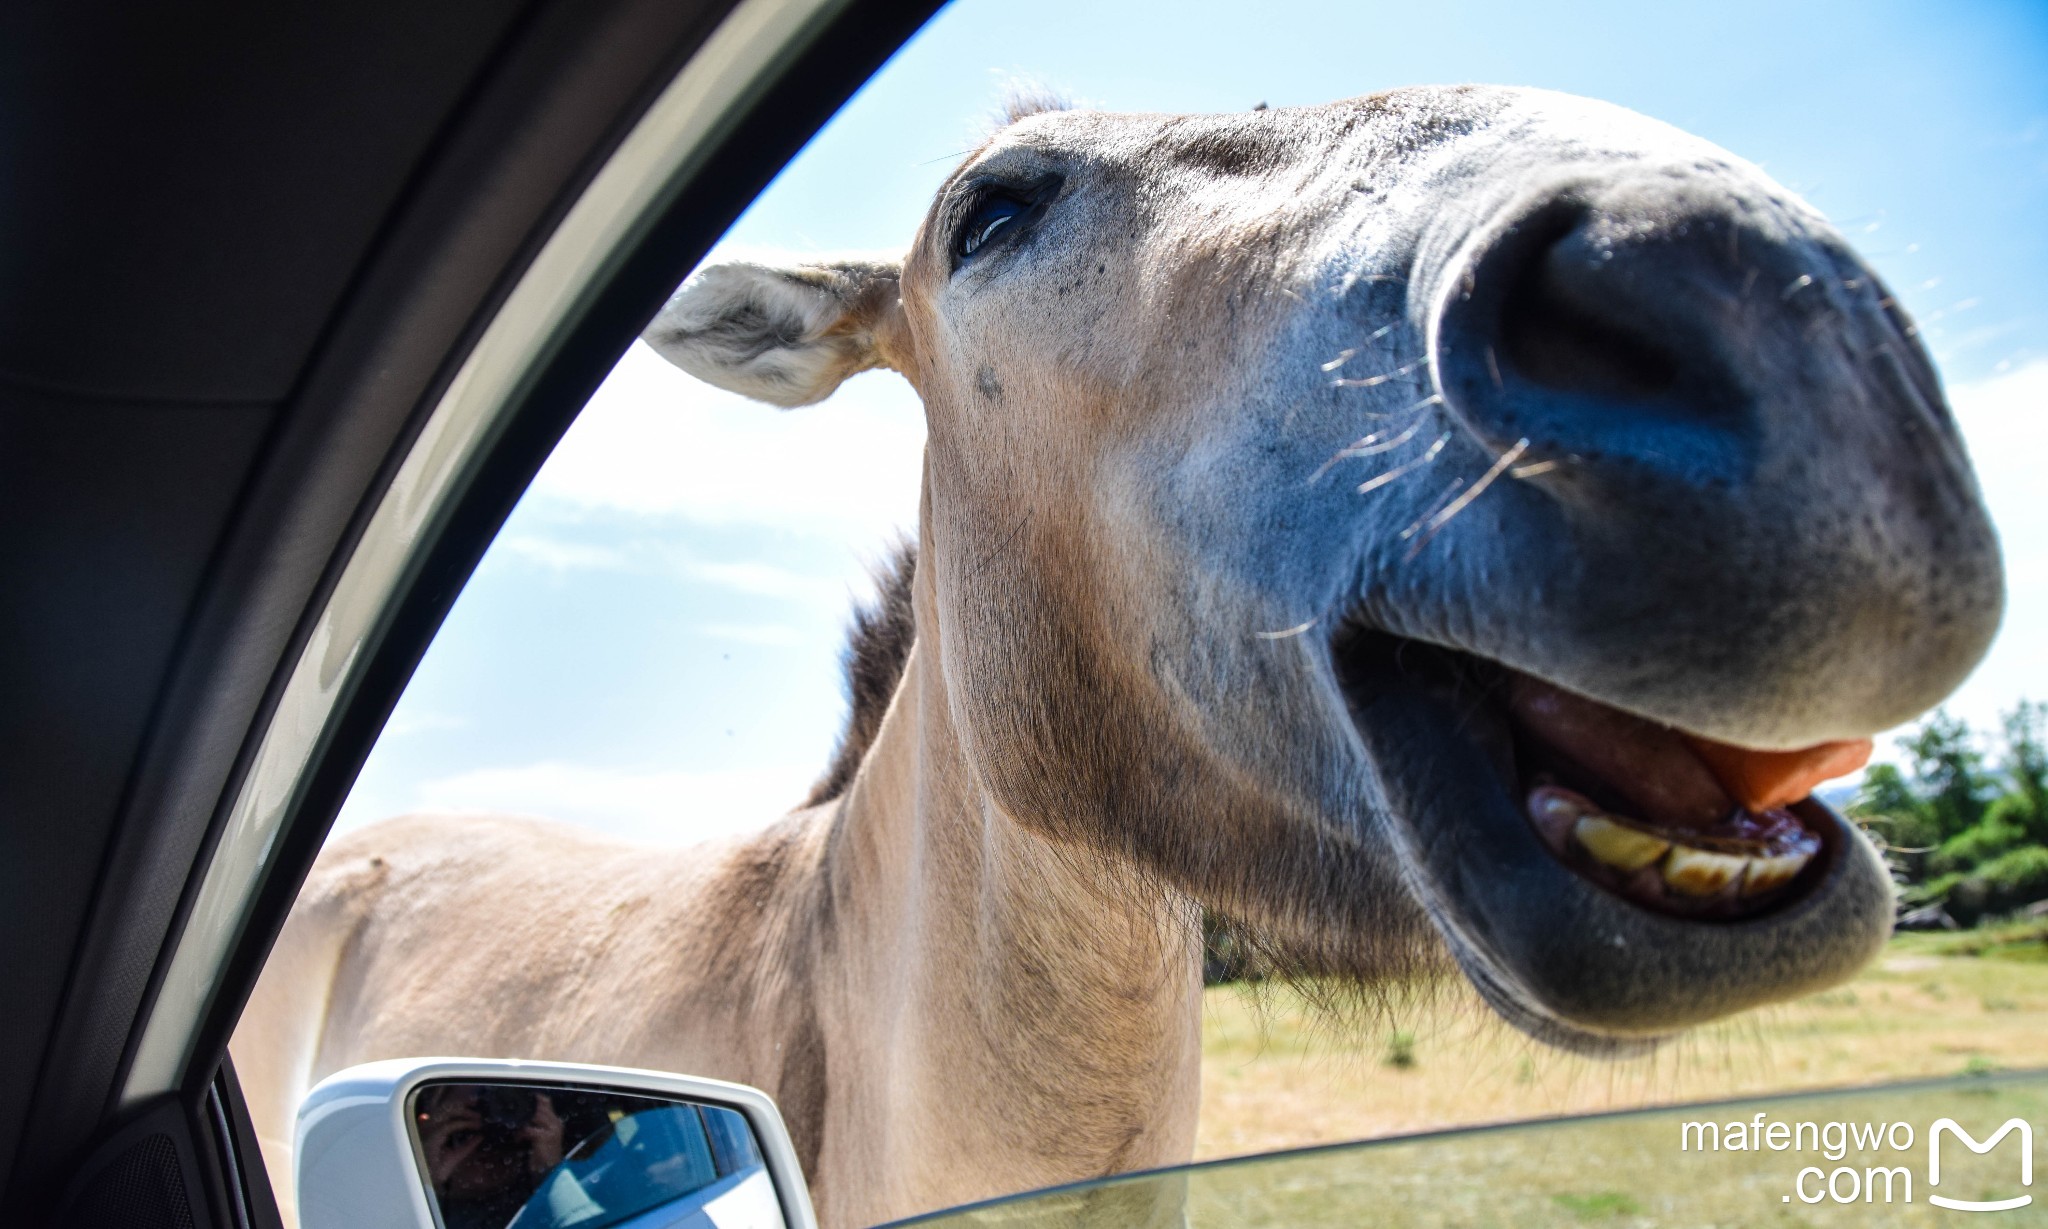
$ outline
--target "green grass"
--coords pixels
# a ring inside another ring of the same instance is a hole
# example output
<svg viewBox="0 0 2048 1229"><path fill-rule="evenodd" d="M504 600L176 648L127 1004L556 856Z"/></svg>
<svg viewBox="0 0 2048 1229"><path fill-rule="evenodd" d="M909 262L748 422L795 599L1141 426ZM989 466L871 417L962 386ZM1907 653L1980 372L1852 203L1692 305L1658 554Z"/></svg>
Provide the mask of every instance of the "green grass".
<svg viewBox="0 0 2048 1229"><path fill-rule="evenodd" d="M1613 1191L1601 1191L1589 1194L1555 1194L1551 1201L1581 1221L1603 1220L1640 1213L1643 1209L1638 1200L1624 1193Z"/></svg>
<svg viewBox="0 0 2048 1229"><path fill-rule="evenodd" d="M1893 948L1906 951L1923 950L1930 954L1949 956L1985 957L2003 960L2029 962L2048 961L2048 916L1990 923L1968 931L1955 933L1900 936L1893 941Z"/></svg>
<svg viewBox="0 0 2048 1229"><path fill-rule="evenodd" d="M1460 982L1408 993L1348 1018L1334 1018L1297 990L1268 983L1263 988L1213 987L1206 993L1202 1106L1196 1155L1207 1158L1484 1123L1797 1091L2048 1068L2048 919L2030 919L1965 932L1899 935L1869 969L1846 985L1696 1030L1640 1060L1602 1061L1560 1054L1505 1028ZM1594 1180L1563 1188L1573 1196L1609 1191L1614 1185Z"/></svg>

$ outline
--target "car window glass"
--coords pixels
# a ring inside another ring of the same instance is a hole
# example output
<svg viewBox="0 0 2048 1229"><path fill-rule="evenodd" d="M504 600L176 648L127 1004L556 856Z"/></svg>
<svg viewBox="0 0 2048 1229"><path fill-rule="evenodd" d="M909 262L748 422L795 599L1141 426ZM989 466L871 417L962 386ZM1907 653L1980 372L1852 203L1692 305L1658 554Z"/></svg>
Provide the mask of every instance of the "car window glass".
<svg viewBox="0 0 2048 1229"><path fill-rule="evenodd" d="M1935 363L2005 555L2004 630L1940 715L1878 736L1873 768L1818 789L1886 842L1907 920L1854 978L1702 1025L1648 1053L1593 1058L1543 1045L1509 1027L1440 959L1358 989L1273 955L1225 910L1205 912L1199 1092L1189 1156L1201 1160L1508 1120L1893 1081L1978 1077L2048 1066L2048 719L2048 542L2048 505L2033 474L2048 437L2048 243L2037 221L2048 201L2048 24L2021 8L1882 14L1832 5L1747 3L1679 14L1624 4L1283 5L1250 22L1220 5L1073 4L1048 10L957 0L888 64L759 199L704 264L903 253L954 167L999 126L1004 97L1062 93L1083 109L1234 114L1320 103L1410 83L1493 81L1565 91L1627 106L1725 147L1828 216L1876 272ZM683 1057L713 1029L742 1035L791 1118L818 1123L834 1039L767 945L674 943L671 911L700 865L597 853L582 837L660 851L761 836L813 796L848 733L847 630L857 606L884 620L901 543L935 531L919 495L936 466L918 393L893 370L856 373L823 403L782 411L697 380L635 342L551 457L466 586L384 731L329 838L334 848L401 814L390 849L411 851L430 834L548 821L584 835L525 839L536 874L439 933L440 985L487 979L484 935L530 937L529 998L434 994L424 975L389 1003L340 1003L286 1065L235 1052L251 1097L317 1073L320 1037L352 1036L381 1011L460 1017L440 1051L644 1065ZM1293 1191L1329 1187L1334 1211L1410 1165L1441 1184L1404 1193L1516 1224L1660 1214L1696 1180L1629 1141L1668 1135L1669 1116L1300 1157L1152 1182L1213 1219L1277 1217ZM1372 419L1320 451L1366 496L1427 473L1435 431L1407 434ZM1507 431L1495 456L1418 508L1387 568L1405 566L1441 529L1537 470ZM1003 236L1057 234L1048 201L1079 186L1039 167L996 200L964 201L998 258ZM830 895L775 941L826 953L865 900ZM794 835L765 845L724 905L763 908L771 873L818 850ZM751 1134L705 1116L699 1169L717 1176L760 1163ZM368 855L319 907L343 912L410 872L398 854ZM1074 324L1057 314L1062 292L1009 327L1054 330L1075 366L1119 313ZM1088 1068L1033 1085L1055 1109L999 1111L1021 1123L1065 1122L1062 1095L1095 1107ZM658 974L672 958L721 973L735 998L683 1003ZM1332 348L1324 384L1426 378L1420 354L1368 369ZM1625 1168L1626 1177L1536 1178L1514 1150ZM1067 503L1078 521L1151 512L1110 483ZM586 969L621 956L648 970L568 1009ZM978 412L997 425L1029 415L1028 395L990 379ZM1258 449L1193 450L1178 474L1192 482ZM1228 348L1228 331L1188 337L1158 374ZM2044 1130L2038 1087L2018 1080L1995 1093ZM916 1034L881 994L866 1002L892 1046ZM287 936L278 958L309 969L343 957ZM736 1001L777 1003L773 1040L732 1014ZM1789 312L1807 290L1790 274L1753 293ZM1028 997L1005 1010L1088 1019L1071 1002ZM881 986L916 953L909 943L866 967ZM1899 1093L1913 1114L1923 1151L1935 1094ZM1245 634L1279 644L1302 629L1278 614ZM1777 1167L1740 1176L1749 1194L1795 1180ZM450 893L461 883L423 873L409 893ZM1116 723L1096 722L1077 741L1107 746ZM660 1026L683 1042L631 1046Z"/></svg>
<svg viewBox="0 0 2048 1229"><path fill-rule="evenodd" d="M2006 1121L2038 1125L2048 1113L2048 1080L2036 1076L1934 1082L1897 1090L1729 1103L1311 1149L1077 1185L903 1222L932 1229L976 1229L1056 1223L1092 1229L1138 1225L1309 1229L1367 1224L1395 1227L1476 1224L1559 1227L1594 1224L1760 1224L1778 1215L1811 1226L1948 1224L1958 1211L2029 1211L2034 1199L2020 1131L1976 1153ZM1953 1128L1956 1114L1967 1120L1968 1144Z"/></svg>

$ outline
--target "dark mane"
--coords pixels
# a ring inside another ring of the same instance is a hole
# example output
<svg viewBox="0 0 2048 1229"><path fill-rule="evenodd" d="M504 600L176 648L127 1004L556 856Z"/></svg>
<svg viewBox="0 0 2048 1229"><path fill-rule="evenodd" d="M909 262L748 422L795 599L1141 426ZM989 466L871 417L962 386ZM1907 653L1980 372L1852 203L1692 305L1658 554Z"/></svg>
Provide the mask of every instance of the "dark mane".
<svg viewBox="0 0 2048 1229"><path fill-rule="evenodd" d="M850 785L860 763L874 739L902 675L915 634L911 594L916 565L916 545L908 540L898 542L874 572L877 593L872 603L854 608L844 659L849 714L830 765L803 803L805 807L816 806L840 796Z"/></svg>

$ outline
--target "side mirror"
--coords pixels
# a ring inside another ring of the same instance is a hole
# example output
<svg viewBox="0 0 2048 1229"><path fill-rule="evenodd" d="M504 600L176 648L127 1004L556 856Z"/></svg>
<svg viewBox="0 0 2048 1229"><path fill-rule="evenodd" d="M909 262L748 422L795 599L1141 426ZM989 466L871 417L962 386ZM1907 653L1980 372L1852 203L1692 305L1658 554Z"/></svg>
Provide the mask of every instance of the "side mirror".
<svg viewBox="0 0 2048 1229"><path fill-rule="evenodd" d="M765 1093L740 1085L636 1069L504 1060L402 1059L361 1065L334 1074L309 1091L297 1115L295 1181L300 1229L356 1229L371 1225L405 1229L817 1229L804 1181L781 1116Z"/></svg>

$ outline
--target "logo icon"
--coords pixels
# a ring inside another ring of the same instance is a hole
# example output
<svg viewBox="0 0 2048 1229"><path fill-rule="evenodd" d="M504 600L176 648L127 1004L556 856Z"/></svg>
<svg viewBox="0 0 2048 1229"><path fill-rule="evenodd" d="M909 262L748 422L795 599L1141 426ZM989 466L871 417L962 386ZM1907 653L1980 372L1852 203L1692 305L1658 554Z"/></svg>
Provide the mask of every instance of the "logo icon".
<svg viewBox="0 0 2048 1229"><path fill-rule="evenodd" d="M2018 1130L2021 1142L2021 1186L2032 1186L2033 1137L2030 1124L2021 1118L2015 1117L2006 1121L1988 1140L1980 1143L1953 1119L1944 1117L1935 1122L1929 1132L1929 1187L1940 1184L1940 1151L1942 1134L1947 1131L1974 1153L1980 1155L1987 1153L2009 1134ZM2027 1206L2033 1200L2030 1194L1994 1201L1975 1201L1951 1199L1937 1194L1928 1194L1929 1202L1947 1209L1976 1212L2005 1211Z"/></svg>

